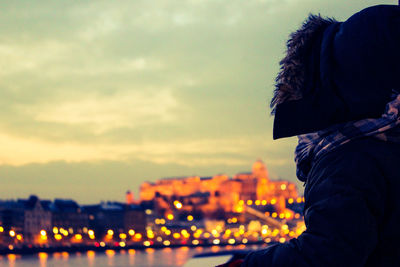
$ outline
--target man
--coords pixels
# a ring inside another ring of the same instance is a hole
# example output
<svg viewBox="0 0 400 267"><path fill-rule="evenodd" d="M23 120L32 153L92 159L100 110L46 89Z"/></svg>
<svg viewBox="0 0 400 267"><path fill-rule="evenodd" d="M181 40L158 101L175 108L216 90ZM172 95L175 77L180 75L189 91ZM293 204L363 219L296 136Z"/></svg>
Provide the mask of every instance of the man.
<svg viewBox="0 0 400 267"><path fill-rule="evenodd" d="M305 183L305 222L308 229L296 239L255 252L247 256L241 266L400 266L400 150L400 6L381 5L368 8L354 15L343 23L330 19L324 19L319 16L310 16L300 29L291 35L286 56L281 62L281 70L277 78L275 94L271 104L274 116L274 139L298 135L299 141L295 154L298 178Z"/></svg>

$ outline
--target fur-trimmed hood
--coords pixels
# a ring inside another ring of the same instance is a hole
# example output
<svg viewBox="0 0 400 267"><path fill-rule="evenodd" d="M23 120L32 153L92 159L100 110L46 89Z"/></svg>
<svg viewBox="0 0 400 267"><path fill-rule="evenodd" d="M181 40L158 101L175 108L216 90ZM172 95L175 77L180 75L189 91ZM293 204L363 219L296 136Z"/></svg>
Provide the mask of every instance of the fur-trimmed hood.
<svg viewBox="0 0 400 267"><path fill-rule="evenodd" d="M287 54L280 63L281 68L276 80L276 87L271 104L272 112L275 116L274 127L274 139L317 131L338 123L355 120L378 117L383 113L386 104L390 99L393 89L400 91L400 6L381 5L365 9L353 16L343 23L330 19L325 19L318 15L310 15L299 30L293 33L287 43Z"/></svg>

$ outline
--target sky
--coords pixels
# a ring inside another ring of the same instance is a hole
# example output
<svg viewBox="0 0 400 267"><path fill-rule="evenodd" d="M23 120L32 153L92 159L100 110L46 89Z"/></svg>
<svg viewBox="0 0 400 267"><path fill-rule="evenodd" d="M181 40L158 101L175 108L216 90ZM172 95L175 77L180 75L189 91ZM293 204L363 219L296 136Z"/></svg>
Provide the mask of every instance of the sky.
<svg viewBox="0 0 400 267"><path fill-rule="evenodd" d="M296 182L301 191L303 186L296 180L293 153L297 141L295 137L272 141L272 122L269 105L280 60L283 56L288 35L299 27L309 13L316 13L342 20L369 6L379 4L396 4L398 1L342 0L201 0L179 1L164 0L106 1L10 1L0 2L0 199L25 198L34 193L43 199L72 198L84 204L108 200L123 201L126 190L132 190L137 198L140 183L166 177L175 177L195 175L208 176L223 173L230 175L249 170L256 159L263 159L273 180L280 178Z"/></svg>

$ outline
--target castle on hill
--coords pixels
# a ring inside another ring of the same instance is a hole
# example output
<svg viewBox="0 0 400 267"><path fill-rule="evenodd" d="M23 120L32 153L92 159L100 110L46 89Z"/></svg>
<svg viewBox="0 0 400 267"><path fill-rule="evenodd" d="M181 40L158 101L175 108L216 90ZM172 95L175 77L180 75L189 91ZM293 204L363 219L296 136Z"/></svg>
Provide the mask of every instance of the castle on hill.
<svg viewBox="0 0 400 267"><path fill-rule="evenodd" d="M252 167L252 171L247 173L239 173L231 177L224 175L217 175L210 177L205 177L195 176L161 179L153 183L147 182L143 183L140 188L140 200L143 202L155 202L155 208L162 212L167 213L172 209L178 209L191 213L194 211L199 211L205 215L214 213L222 210L226 213L233 213L237 212L238 206L245 204L250 205L262 205L271 204L275 206L277 211L284 211L287 199L295 199L299 197L295 183L283 180L270 180L265 164L261 160L257 160ZM174 203L175 207L170 204Z"/></svg>

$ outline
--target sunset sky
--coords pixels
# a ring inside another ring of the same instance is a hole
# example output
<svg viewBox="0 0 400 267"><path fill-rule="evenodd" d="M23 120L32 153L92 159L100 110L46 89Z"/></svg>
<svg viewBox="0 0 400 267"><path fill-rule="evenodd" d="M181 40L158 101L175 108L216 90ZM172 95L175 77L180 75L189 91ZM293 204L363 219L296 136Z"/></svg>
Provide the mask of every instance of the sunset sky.
<svg viewBox="0 0 400 267"><path fill-rule="evenodd" d="M0 199L23 198L35 193L41 198L72 198L82 203L93 203L103 200L123 200L126 190L131 189L137 197L140 183L165 177L194 175L207 176L220 173L232 175L241 171L249 171L253 162L260 158L266 163L271 177L296 181L293 154L296 138L272 141L272 118L269 114L269 104L280 60L283 56L288 35L299 26L310 12L343 20L363 8L378 4L396 4L397 0L389 1L349 0L255 0L127 1L49 1L1 1L0 9Z"/></svg>

